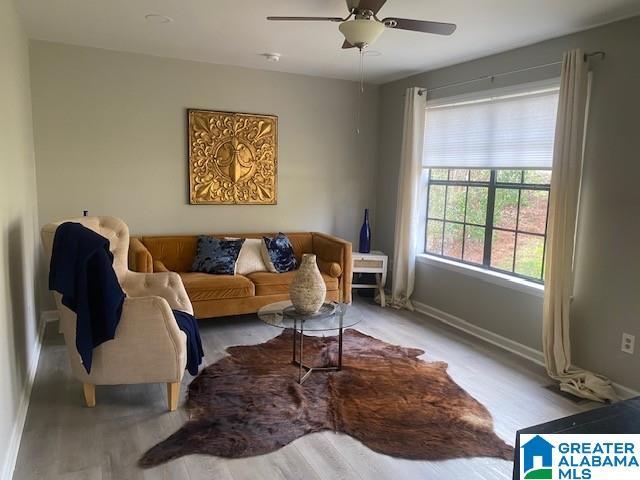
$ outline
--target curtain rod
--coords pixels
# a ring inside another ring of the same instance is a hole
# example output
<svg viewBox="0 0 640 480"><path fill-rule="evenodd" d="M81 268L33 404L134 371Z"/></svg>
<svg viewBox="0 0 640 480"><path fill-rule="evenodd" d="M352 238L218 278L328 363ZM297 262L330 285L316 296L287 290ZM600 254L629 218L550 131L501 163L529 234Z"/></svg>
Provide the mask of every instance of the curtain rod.
<svg viewBox="0 0 640 480"><path fill-rule="evenodd" d="M418 91L418 95L422 95L426 92L430 92L441 89L454 87L455 86L459 86L487 79L492 81L496 77L504 76L536 69L548 67L563 64L562 60L554 62L527 67L510 71L493 74L475 78L469 80L451 83L429 88L422 88ZM584 61L587 61L591 57L597 56L601 59L605 59L606 53L603 51L598 51L584 54Z"/></svg>

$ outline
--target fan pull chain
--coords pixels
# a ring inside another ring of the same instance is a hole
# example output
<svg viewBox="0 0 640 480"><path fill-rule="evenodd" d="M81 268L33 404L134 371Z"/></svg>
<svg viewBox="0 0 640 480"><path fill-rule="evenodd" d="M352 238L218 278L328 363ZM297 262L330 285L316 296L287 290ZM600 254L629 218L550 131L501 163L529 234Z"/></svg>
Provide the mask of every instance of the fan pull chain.
<svg viewBox="0 0 640 480"><path fill-rule="evenodd" d="M358 136L360 133L360 124L362 104L364 89L364 53L362 48L359 49L360 63L360 86L359 90L357 111L356 120L356 127L355 132Z"/></svg>
<svg viewBox="0 0 640 480"><path fill-rule="evenodd" d="M360 53L360 93L362 94L364 91L364 50L360 49L359 55Z"/></svg>

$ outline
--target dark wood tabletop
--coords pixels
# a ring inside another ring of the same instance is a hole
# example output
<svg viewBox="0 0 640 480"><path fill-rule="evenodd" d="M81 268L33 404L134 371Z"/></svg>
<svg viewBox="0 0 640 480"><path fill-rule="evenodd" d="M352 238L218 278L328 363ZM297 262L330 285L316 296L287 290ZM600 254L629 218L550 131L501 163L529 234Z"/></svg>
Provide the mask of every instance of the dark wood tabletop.
<svg viewBox="0 0 640 480"><path fill-rule="evenodd" d="M520 480L519 474L520 468L520 434L527 434L636 434L640 433L640 396L599 408L526 428L517 431L516 436L513 475L513 480Z"/></svg>

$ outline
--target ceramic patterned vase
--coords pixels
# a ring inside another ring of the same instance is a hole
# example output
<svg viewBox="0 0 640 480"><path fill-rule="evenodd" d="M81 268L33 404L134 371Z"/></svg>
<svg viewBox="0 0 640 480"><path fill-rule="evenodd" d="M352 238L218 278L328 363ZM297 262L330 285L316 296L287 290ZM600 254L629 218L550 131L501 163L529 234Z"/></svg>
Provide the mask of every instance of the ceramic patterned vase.
<svg viewBox="0 0 640 480"><path fill-rule="evenodd" d="M290 299L297 312L303 314L312 314L317 312L323 304L326 294L326 286L317 266L315 254L304 254L299 268L295 274L289 289Z"/></svg>

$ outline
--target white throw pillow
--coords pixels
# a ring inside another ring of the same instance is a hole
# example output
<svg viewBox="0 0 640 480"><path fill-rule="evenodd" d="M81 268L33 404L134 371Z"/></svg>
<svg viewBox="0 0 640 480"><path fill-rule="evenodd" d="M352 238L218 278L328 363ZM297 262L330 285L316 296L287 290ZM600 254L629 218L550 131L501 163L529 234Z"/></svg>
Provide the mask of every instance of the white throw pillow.
<svg viewBox="0 0 640 480"><path fill-rule="evenodd" d="M268 271L263 259L261 251L261 247L263 243L261 239L246 239L241 248L236 264L236 274L245 275L255 272L264 271ZM228 240L233 240L236 238L225 238Z"/></svg>

